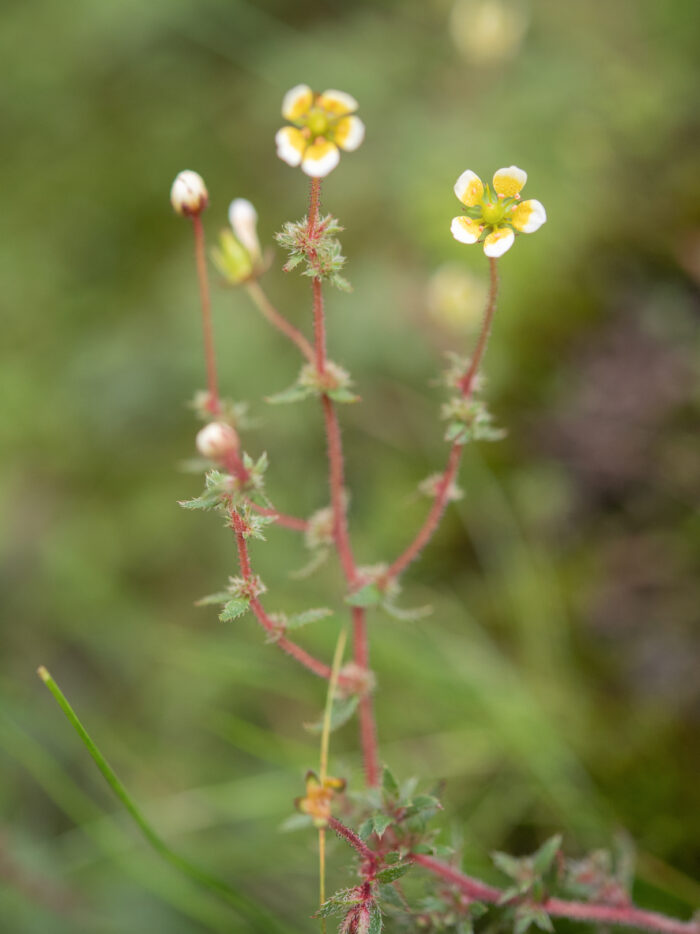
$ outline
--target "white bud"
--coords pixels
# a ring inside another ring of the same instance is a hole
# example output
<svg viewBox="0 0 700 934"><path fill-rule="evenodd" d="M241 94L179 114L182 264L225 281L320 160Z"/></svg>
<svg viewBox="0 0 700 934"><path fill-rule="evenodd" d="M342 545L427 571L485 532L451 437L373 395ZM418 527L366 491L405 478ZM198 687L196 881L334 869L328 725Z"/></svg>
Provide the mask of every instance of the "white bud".
<svg viewBox="0 0 700 934"><path fill-rule="evenodd" d="M246 199L236 198L231 203L229 210L229 220L234 233L239 242L248 252L255 264L261 258L261 250L257 232L257 225L258 215L252 203Z"/></svg>
<svg viewBox="0 0 700 934"><path fill-rule="evenodd" d="M196 447L201 455L212 460L222 460L228 453L237 451L239 444L238 435L233 427L223 422L211 422L199 431L196 437Z"/></svg>
<svg viewBox="0 0 700 934"><path fill-rule="evenodd" d="M200 214L208 205L209 197L204 181L198 173L190 170L184 170L178 174L171 188L170 199L175 212L183 216L192 216Z"/></svg>

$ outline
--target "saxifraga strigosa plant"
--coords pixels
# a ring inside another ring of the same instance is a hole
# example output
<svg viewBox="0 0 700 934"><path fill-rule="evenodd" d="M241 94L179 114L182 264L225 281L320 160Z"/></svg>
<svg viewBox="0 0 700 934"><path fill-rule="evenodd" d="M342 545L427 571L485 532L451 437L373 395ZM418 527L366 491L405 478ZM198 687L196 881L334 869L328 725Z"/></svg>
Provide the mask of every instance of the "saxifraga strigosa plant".
<svg viewBox="0 0 700 934"><path fill-rule="evenodd" d="M207 261L202 216L210 201L204 181L195 171L181 171L171 188L174 211L192 222L201 300L207 389L196 394L194 408L205 423L195 438L205 475L204 492L180 505L222 514L235 539L239 568L222 591L201 599L200 604L220 604L222 622L252 612L271 642L327 684L323 716L319 722L320 763L308 771L304 792L295 802L298 813L289 823L317 831L320 861L320 900L316 915L323 932L330 917L340 934L377 934L381 931L509 931L522 934L532 927L553 931L552 919L561 918L602 925L623 925L671 934L700 934L697 921L679 921L633 906L625 866L601 850L575 861L562 855L560 835L547 839L534 854L522 858L493 853L494 864L510 880L502 890L463 873L459 854L439 842L430 820L443 808L435 792L421 793L413 780L398 781L381 763L373 705L377 680L371 668L366 617L379 608L403 620L425 613L397 606L401 577L433 537L448 503L461 495L456 480L466 444L502 438L485 404L480 377L496 307L499 280L498 261L520 234L535 232L547 219L541 202L520 198L528 175L515 165L497 170L487 185L470 169L458 177L453 189L465 211L450 222L452 236L463 244L483 243L491 278L480 330L470 356L453 353L441 381L448 395L442 407L448 453L444 469L424 480L419 489L432 500L423 524L401 554L387 562L365 567L357 563L348 525L349 488L346 482L338 407L358 401L349 372L328 357L323 286L349 290L335 217L321 212L321 180L338 166L341 153L359 148L366 134L353 96L333 89L318 93L301 84L285 94L281 112L289 123L275 134L278 156L310 177L309 209L302 221L285 223L276 240L289 254L284 270L295 270L312 280L311 340L272 305L259 281L271 262L257 237L257 214L251 202L237 197L229 207L230 226L221 233L212 260L227 283L243 288L267 322L295 344L304 360L297 379L288 389L266 398L270 404L291 404L314 396L318 400L327 443L329 502L319 502L317 511L304 518L281 513L265 494L266 455L251 456L240 442L247 425L246 406L220 396L211 319ZM332 660L318 659L299 644L295 630L322 620L337 627L336 614L326 606L291 615L267 609L267 588L253 567L248 543L274 524L290 530L308 553L303 575L311 574L334 552L342 570L346 590L337 599L349 621L341 623ZM291 929L238 890L175 853L151 828L83 727L50 674L42 667L40 674L83 739L100 769L150 842L173 865L226 899L256 931L285 931ZM347 792L345 781L328 773L330 732L356 716L364 769L364 787ZM356 871L355 885L329 895L325 891L325 843L328 828L345 842ZM404 885L404 874L423 874L423 887Z"/></svg>

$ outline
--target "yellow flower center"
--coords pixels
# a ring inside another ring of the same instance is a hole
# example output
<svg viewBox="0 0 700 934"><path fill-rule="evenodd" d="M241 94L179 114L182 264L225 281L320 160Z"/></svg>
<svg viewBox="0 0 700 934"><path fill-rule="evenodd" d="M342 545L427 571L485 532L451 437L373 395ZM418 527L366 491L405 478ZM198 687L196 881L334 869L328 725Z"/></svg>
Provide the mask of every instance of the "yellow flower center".
<svg viewBox="0 0 700 934"><path fill-rule="evenodd" d="M311 133L314 138L327 135L330 128L328 116L323 110L316 108L309 113L307 120L307 125Z"/></svg>
<svg viewBox="0 0 700 934"><path fill-rule="evenodd" d="M482 220L484 225L496 227L504 219L505 213L505 209L501 203L495 202L497 203L487 203L482 206Z"/></svg>

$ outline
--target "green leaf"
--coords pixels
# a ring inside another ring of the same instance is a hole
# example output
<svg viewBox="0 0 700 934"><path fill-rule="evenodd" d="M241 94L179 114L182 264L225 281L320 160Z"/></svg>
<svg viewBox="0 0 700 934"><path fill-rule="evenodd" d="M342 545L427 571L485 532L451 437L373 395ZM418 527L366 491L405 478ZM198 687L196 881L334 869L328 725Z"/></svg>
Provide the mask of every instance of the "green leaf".
<svg viewBox="0 0 700 934"><path fill-rule="evenodd" d="M292 615L287 618L285 628L288 629L296 629L321 619L326 618L332 615L332 610L329 608L318 608L310 609L297 614Z"/></svg>
<svg viewBox="0 0 700 934"><path fill-rule="evenodd" d="M216 604L223 604L229 601L230 595L228 591L219 592L208 595L201 598L195 602L195 606L204 606Z"/></svg>
<svg viewBox="0 0 700 934"><path fill-rule="evenodd" d="M403 909L405 906L396 890L392 884L383 884L379 886L379 895L382 902L385 902L397 908Z"/></svg>
<svg viewBox="0 0 700 934"><path fill-rule="evenodd" d="M401 877L411 868L412 864L411 862L403 862L387 867L379 872L376 877L379 882L385 884L393 882Z"/></svg>
<svg viewBox="0 0 700 934"><path fill-rule="evenodd" d="M537 875L543 875L549 871L557 854L561 847L562 841L562 834L557 834L548 839L536 852L533 857L533 867Z"/></svg>
<svg viewBox="0 0 700 934"><path fill-rule="evenodd" d="M445 440L455 443L464 444L470 440L471 433L470 428L463 423L458 421L455 421L448 424L445 435Z"/></svg>
<svg viewBox="0 0 700 934"><path fill-rule="evenodd" d="M364 841L368 839L374 831L374 820L371 816L363 822L360 826L357 832L359 837Z"/></svg>
<svg viewBox="0 0 700 934"><path fill-rule="evenodd" d="M400 621L415 621L426 617L432 614L433 608L429 605L409 609L405 608L399 608L392 603L385 600L380 606L387 614Z"/></svg>
<svg viewBox="0 0 700 934"><path fill-rule="evenodd" d="M385 814L379 813L374 816L373 821L373 827L374 831L379 838L381 838L386 830L395 821L391 817Z"/></svg>
<svg viewBox="0 0 700 934"><path fill-rule="evenodd" d="M271 396L265 397L265 401L271 404L287 404L303 400L314 394L314 390L311 387L294 384L289 388Z"/></svg>
<svg viewBox="0 0 700 934"><path fill-rule="evenodd" d="M360 401L360 396L352 392L348 389L344 387L339 387L337 388L327 390L326 394L334 401L340 403L354 403Z"/></svg>
<svg viewBox="0 0 700 934"><path fill-rule="evenodd" d="M188 500L177 502L183 508L191 510L208 510L214 507L219 502L219 493L205 492L201 496Z"/></svg>
<svg viewBox="0 0 700 934"><path fill-rule="evenodd" d="M361 607L367 607L380 604L383 598L383 594L375 583L369 583L353 593L349 594L345 597L345 602L352 606Z"/></svg>
<svg viewBox="0 0 700 934"><path fill-rule="evenodd" d="M383 770L382 779L382 788L386 796L394 799L398 799L400 795L400 789L398 783L389 768L385 766Z"/></svg>
<svg viewBox="0 0 700 934"><path fill-rule="evenodd" d="M305 829L311 827L313 824L313 819L310 815L299 813L294 813L283 821L279 828L280 832L289 832L301 829Z"/></svg>
<svg viewBox="0 0 700 934"><path fill-rule="evenodd" d="M524 905L517 908L514 927L514 934L524 934L530 927L533 924L541 930L551 933L554 930L549 916L544 909L534 906L528 905Z"/></svg>
<svg viewBox="0 0 700 934"><path fill-rule="evenodd" d="M370 909L370 919L367 934L381 934L383 924L382 923L382 917L380 908L376 902L372 902Z"/></svg>
<svg viewBox="0 0 700 934"><path fill-rule="evenodd" d="M219 619L224 622L231 621L243 615L249 608L249 599L242 597L237 597L228 601L219 615Z"/></svg>
<svg viewBox="0 0 700 934"><path fill-rule="evenodd" d="M496 851L491 854L492 859L497 868L510 877L515 880L519 880L521 876L523 867L523 861L508 854Z"/></svg>
<svg viewBox="0 0 700 934"><path fill-rule="evenodd" d="M331 732L343 726L353 715L358 705L359 701L358 695L351 695L345 698L334 697L331 710L330 727ZM324 716L322 715L317 721L303 724L309 732L316 733L320 733L323 728Z"/></svg>

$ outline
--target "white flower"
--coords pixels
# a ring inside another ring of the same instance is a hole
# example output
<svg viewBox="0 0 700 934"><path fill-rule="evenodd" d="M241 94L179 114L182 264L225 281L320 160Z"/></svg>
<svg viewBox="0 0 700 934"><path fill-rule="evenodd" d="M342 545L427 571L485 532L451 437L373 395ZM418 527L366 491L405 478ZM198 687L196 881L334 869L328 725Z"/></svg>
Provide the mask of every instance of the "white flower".
<svg viewBox="0 0 700 934"><path fill-rule="evenodd" d="M483 248L486 255L492 258L499 258L512 246L516 233L534 233L547 219L543 205L537 200L520 201L520 192L527 180L527 173L516 166L512 165L495 171L491 186L487 185L470 169L461 174L454 186L455 194L465 207L466 214L452 218L451 229L453 237L460 242L467 244L477 243L483 238Z"/></svg>
<svg viewBox="0 0 700 934"><path fill-rule="evenodd" d="M211 422L199 431L196 437L196 448L202 456L211 460L222 460L227 454L237 451L239 444L238 436L234 428L225 422Z"/></svg>
<svg viewBox="0 0 700 934"><path fill-rule="evenodd" d="M175 212L183 216L195 216L199 214L207 207L209 199L208 192L201 176L196 172L189 170L184 170L178 174L172 185L170 193L170 199Z"/></svg>
<svg viewBox="0 0 700 934"><path fill-rule="evenodd" d="M283 99L282 114L293 126L284 126L276 134L277 155L290 166L300 166L309 177L325 177L338 165L341 150L352 152L361 145L365 134L364 124L355 114L359 104L352 96L342 91L327 90L320 94L314 93L308 85L300 84L288 91Z"/></svg>

